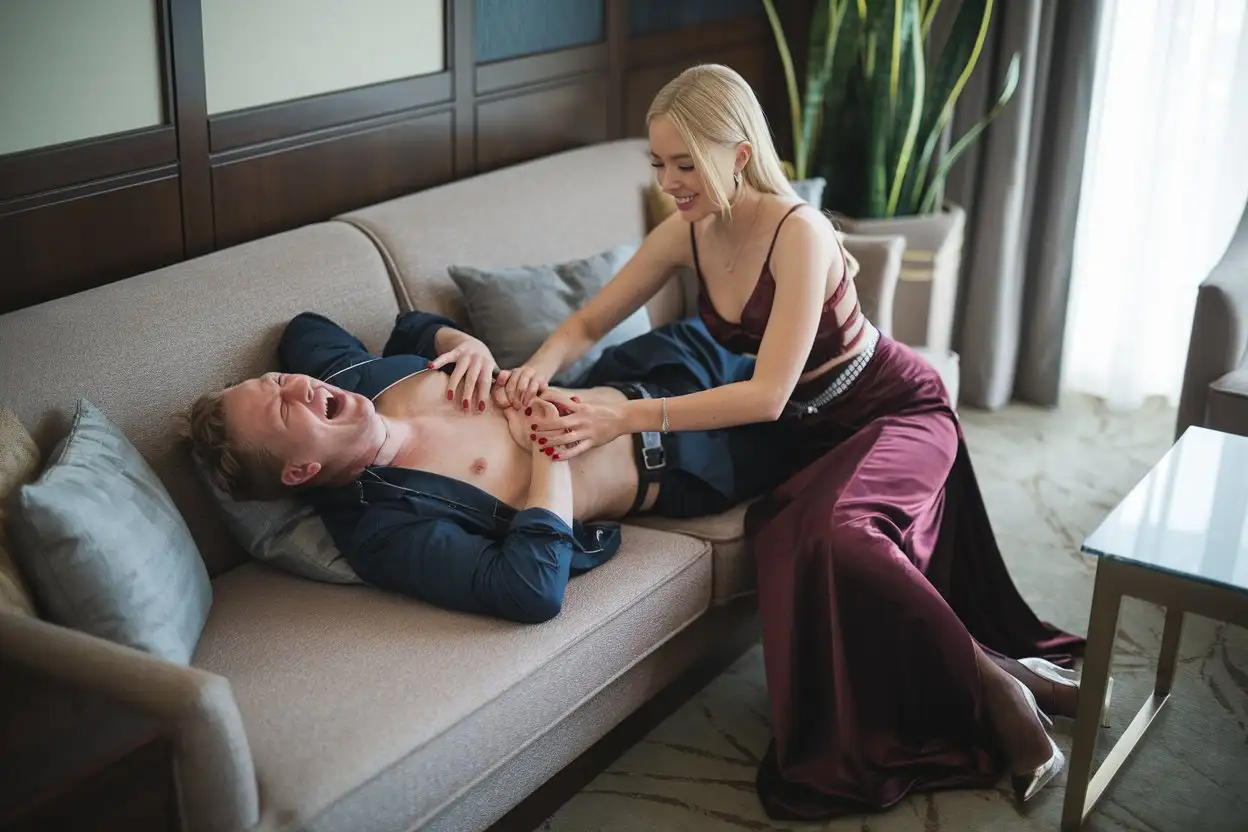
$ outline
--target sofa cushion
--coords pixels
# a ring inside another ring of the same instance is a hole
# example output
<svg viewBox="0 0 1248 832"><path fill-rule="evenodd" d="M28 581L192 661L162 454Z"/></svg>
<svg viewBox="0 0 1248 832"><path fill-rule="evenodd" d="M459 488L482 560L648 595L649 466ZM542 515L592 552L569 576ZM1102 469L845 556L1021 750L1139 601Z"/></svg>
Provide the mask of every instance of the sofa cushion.
<svg viewBox="0 0 1248 832"><path fill-rule="evenodd" d="M189 406L201 393L274 368L276 343L286 322L303 309L324 313L357 334L372 349L381 350L399 310L385 266L370 240L349 224L330 222L279 234L135 277L0 316L0 355L19 360L0 360L0 401L13 408L45 454L67 430L77 397L88 397L114 420L157 473L184 516L213 575L247 558L230 536L191 469L187 452L177 444L174 414Z"/></svg>
<svg viewBox="0 0 1248 832"><path fill-rule="evenodd" d="M207 571L184 520L154 473L117 426L87 400L82 399L68 435L56 446L38 480L21 487L12 526L24 572L29 575L41 607L51 621L182 664L189 662L211 605L212 595Z"/></svg>
<svg viewBox="0 0 1248 832"><path fill-rule="evenodd" d="M1248 364L1221 377L1210 384L1206 404L1205 426L1224 432L1248 436Z"/></svg>
<svg viewBox="0 0 1248 832"><path fill-rule="evenodd" d="M41 466L40 452L24 426L12 410L0 407L0 612L23 615L37 615L32 593L14 559L14 548L9 534L11 506L18 488L35 479Z"/></svg>
<svg viewBox="0 0 1248 832"><path fill-rule="evenodd" d="M561 614L546 624L526 625L448 611L376 589L302 581L258 564L249 564L214 581L215 603L193 664L229 678L245 724L264 800L262 824L314 830L413 828L457 796L702 613L709 602L711 562L708 544L689 538L626 525L620 552L610 562L571 580Z"/></svg>
<svg viewBox="0 0 1248 832"><path fill-rule="evenodd" d="M744 533L744 522L747 509L754 501L748 501L718 515L686 519L643 515L630 518L630 522L645 527L689 536L708 542L713 548L713 579L712 602L718 605L757 591L754 559L746 544Z"/></svg>
<svg viewBox="0 0 1248 832"><path fill-rule="evenodd" d="M499 268L482 268L466 265L451 265L448 270L464 297L472 330L490 349L496 361L504 368L518 367L530 359L557 328L603 288L637 250L637 244L625 243L586 258L546 265L521 265ZM645 307L639 309L606 334L583 355L550 380L557 385L574 386L589 371L604 349L644 334L652 328Z"/></svg>
<svg viewBox="0 0 1248 832"><path fill-rule="evenodd" d="M653 177L645 139L625 139L578 148L501 169L344 214L339 218L357 225L376 239L400 285L404 307L444 314L467 326L465 302L446 271L452 263L470 263L480 268L561 262L590 256L622 243L640 240L646 232L646 187ZM673 321L684 314L682 283L674 277L647 306L654 327Z"/></svg>

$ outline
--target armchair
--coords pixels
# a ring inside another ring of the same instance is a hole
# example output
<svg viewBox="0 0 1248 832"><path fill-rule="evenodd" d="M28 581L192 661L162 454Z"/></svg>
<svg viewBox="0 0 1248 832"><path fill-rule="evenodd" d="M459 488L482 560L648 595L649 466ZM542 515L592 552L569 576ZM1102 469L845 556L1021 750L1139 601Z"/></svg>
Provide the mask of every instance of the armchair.
<svg viewBox="0 0 1248 832"><path fill-rule="evenodd" d="M1224 255L1199 288L1193 320L1175 431L1176 440L1189 426L1198 425L1225 432L1248 435L1248 205Z"/></svg>

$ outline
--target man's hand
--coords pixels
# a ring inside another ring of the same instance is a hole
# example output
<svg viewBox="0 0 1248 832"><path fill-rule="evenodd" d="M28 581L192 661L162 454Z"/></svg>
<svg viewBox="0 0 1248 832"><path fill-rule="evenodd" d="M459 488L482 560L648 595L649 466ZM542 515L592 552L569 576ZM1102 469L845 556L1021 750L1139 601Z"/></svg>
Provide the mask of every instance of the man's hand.
<svg viewBox="0 0 1248 832"><path fill-rule="evenodd" d="M530 407L533 400L549 387L549 374L540 368L528 364L512 370L502 370L497 379L498 388L504 400L509 406L525 408Z"/></svg>
<svg viewBox="0 0 1248 832"><path fill-rule="evenodd" d="M551 447L559 459L570 459L594 447L607 444L625 432L623 416L618 407L604 403L586 404L577 397L548 389L541 397L533 401L547 405L560 415L558 419L542 421L536 434L539 442L545 440L544 446Z"/></svg>
<svg viewBox="0 0 1248 832"><path fill-rule="evenodd" d="M457 331L457 343L429 364L432 369L439 369L445 365L455 363L455 368L448 381L447 400L456 403L465 411L479 413L484 411L493 385L493 374L497 365L490 351L482 341Z"/></svg>

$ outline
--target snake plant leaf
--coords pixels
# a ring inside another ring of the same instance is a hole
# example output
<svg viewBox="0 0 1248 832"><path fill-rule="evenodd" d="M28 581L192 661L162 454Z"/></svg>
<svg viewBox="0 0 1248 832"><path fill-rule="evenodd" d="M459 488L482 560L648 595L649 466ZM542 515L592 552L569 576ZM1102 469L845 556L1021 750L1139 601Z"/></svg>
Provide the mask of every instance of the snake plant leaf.
<svg viewBox="0 0 1248 832"><path fill-rule="evenodd" d="M830 124L834 130L845 129L844 121L845 117L844 104L854 79L861 46L862 19L855 12L854 0L839 0L832 23L836 29L835 40L829 53L828 73L822 80L822 95L819 108L814 114L813 140L808 146L808 174L819 161L819 153L828 151L828 142L822 138L825 124Z"/></svg>
<svg viewBox="0 0 1248 832"><path fill-rule="evenodd" d="M870 106L872 110L871 132L868 144L868 182L867 195L869 215L875 217L884 216L893 190L894 175L906 145L906 136L921 115L921 98L915 98L921 87L914 86L910 77L902 87L902 67L911 72L911 57L916 52L909 47L915 27L911 24L917 17L917 0L887 0L871 34L877 51Z"/></svg>
<svg viewBox="0 0 1248 832"><path fill-rule="evenodd" d="M907 194L911 207L918 207L933 166L933 157L968 80L976 67L987 38L994 0L962 0L948 37L932 74L920 130L925 139L920 157L907 182Z"/></svg>
<svg viewBox="0 0 1248 832"><path fill-rule="evenodd" d="M920 213L929 213L933 211L935 202L945 178L952 167L978 137L1009 103L1017 88L1020 76L1020 56L1017 52L1013 55L1008 67L1002 92L988 113L969 129L948 151L932 179L920 207Z"/></svg>
<svg viewBox="0 0 1248 832"><path fill-rule="evenodd" d="M795 157L799 165L806 154L803 144L804 138L801 122L801 109L799 103L799 95L792 57L783 29L772 0L763 0L764 7L773 32L780 56L785 78L788 97Z"/></svg>
<svg viewBox="0 0 1248 832"><path fill-rule="evenodd" d="M941 5L941 0L927 0L922 8L922 23L921 34L926 43L932 23Z"/></svg>
<svg viewBox="0 0 1248 832"><path fill-rule="evenodd" d="M894 118L898 121L898 128L903 128L893 138L898 143L889 156L892 161L890 189L884 216L891 217L897 215L908 170L911 168L920 126L925 96L926 70L924 51L921 35L921 17L917 0L898 0L899 13L895 18L895 25L900 31L894 33L894 42L898 47L900 55L894 56L894 65L898 67L899 75L896 84L898 95Z"/></svg>
<svg viewBox="0 0 1248 832"><path fill-rule="evenodd" d="M802 116L804 154L799 157L796 169L799 180L806 178L812 166L819 141L825 107L825 100L838 51L849 48L841 39L850 10L850 0L818 0L812 20L807 65L807 78Z"/></svg>

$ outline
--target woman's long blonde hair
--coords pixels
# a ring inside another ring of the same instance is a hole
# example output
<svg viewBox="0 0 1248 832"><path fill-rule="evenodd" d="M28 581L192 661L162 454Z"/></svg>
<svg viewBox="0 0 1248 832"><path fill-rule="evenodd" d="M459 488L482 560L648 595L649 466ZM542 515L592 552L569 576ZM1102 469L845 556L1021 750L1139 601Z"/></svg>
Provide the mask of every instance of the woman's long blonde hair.
<svg viewBox="0 0 1248 832"><path fill-rule="evenodd" d="M654 98L646 116L647 127L658 115L667 117L680 134L715 201L731 217L731 200L718 176L708 175L713 169L707 148L715 144L734 149L744 142L750 144L751 150L741 176L745 183L760 193L798 198L783 168L762 108L751 86L734 70L721 64L701 64L688 68L666 84ZM852 278L858 271L857 261L846 251L847 277ZM835 230L843 244L843 232Z"/></svg>

